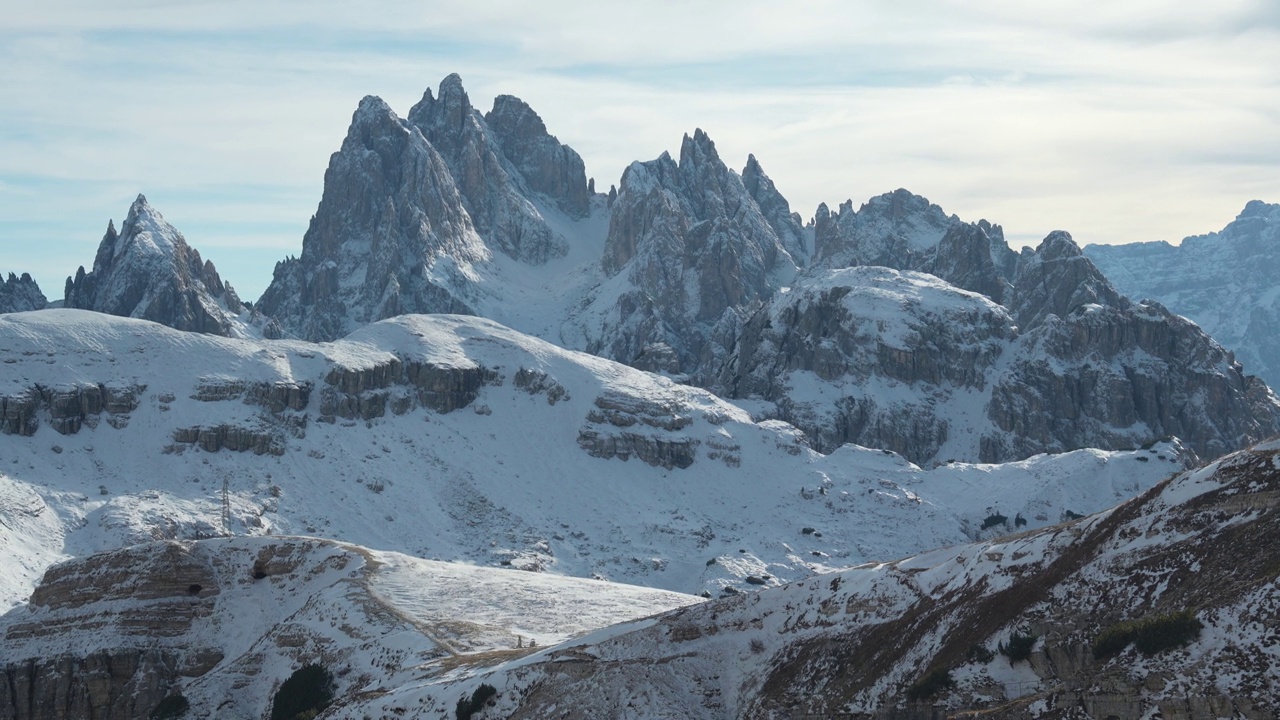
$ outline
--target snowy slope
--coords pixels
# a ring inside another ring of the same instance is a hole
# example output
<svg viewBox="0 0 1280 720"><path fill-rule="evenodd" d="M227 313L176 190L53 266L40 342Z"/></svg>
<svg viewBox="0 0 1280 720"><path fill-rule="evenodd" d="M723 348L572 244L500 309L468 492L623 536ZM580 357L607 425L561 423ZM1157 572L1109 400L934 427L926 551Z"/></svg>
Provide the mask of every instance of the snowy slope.
<svg viewBox="0 0 1280 720"><path fill-rule="evenodd" d="M493 669L479 678L499 688L495 713L504 717L777 718L897 709L901 717L934 717L937 713L976 710L991 718L1274 718L1280 689L1280 588L1275 584L1277 503L1280 499L1280 446L1273 442L1184 474L1106 512L1049 528L882 562L671 612L643 627L606 630ZM1095 655L1099 639L1125 621L1174 618L1186 611L1203 627L1167 648L1144 652L1129 644ZM376 714L397 706L421 708L417 717L429 717L469 686L442 681L400 688L383 698L355 703L351 711ZM1026 660L1000 652L1017 634L1033 638ZM929 690L919 682L934 673L949 680Z"/></svg>
<svg viewBox="0 0 1280 720"><path fill-rule="evenodd" d="M146 717L161 698L175 691L189 700L195 717L263 717L276 687L298 666L322 663L336 676L339 696L377 696L389 689L447 676L458 679L458 668L517 658L543 646L700 601L697 597L603 582L436 562L313 538L275 537L149 543L73 561L52 570L30 604L0 616L7 674L18 683L0 689L4 707L22 712L29 702L46 715L59 710L67 716L105 716L108 704L113 717ZM106 656L117 668L106 678L95 678L92 658ZM32 692L14 692L29 680Z"/></svg>
<svg viewBox="0 0 1280 720"><path fill-rule="evenodd" d="M1022 516L1031 528L1100 509L1150 486L1179 467L1177 447L1128 452L1081 451L998 466L953 464L926 471L886 452L848 446L826 457L812 451L794 428L778 421L753 422L746 412L708 393L593 356L570 352L488 321L460 316L406 316L371 325L335 343L237 340L171 330L151 323L80 311L58 310L0 316L0 495L4 500L0 538L7 562L0 586L6 607L23 601L49 562L138 542L220 535L224 483L234 534L305 533L426 557L614 580L685 592L719 594L761 582L771 585L841 566L967 541L989 515Z"/></svg>

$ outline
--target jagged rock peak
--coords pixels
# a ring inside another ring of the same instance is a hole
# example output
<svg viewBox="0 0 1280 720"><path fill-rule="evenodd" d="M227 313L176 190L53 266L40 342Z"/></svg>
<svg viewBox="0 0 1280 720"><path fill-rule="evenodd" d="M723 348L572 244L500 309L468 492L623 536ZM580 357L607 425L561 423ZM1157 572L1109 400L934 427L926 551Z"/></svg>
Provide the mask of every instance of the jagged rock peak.
<svg viewBox="0 0 1280 720"><path fill-rule="evenodd" d="M1041 260L1054 260L1082 256L1083 252L1068 232L1060 230L1055 230L1045 237L1035 251Z"/></svg>
<svg viewBox="0 0 1280 720"><path fill-rule="evenodd" d="M1273 217L1274 218L1280 217L1280 204L1267 203L1261 200L1250 200L1239 214L1235 220L1241 220L1258 217L1263 218Z"/></svg>
<svg viewBox="0 0 1280 720"><path fill-rule="evenodd" d="M325 176L323 196L304 238L301 257L278 263L272 281L256 307L277 322L282 333L314 341L335 340L366 323L404 313L474 313L475 265L493 257L476 230L447 163L418 127L400 119L381 99L370 96L361 100L340 150L332 155Z"/></svg>
<svg viewBox="0 0 1280 720"><path fill-rule="evenodd" d="M678 374L705 373L717 365L732 343L733 327L740 312L770 296L777 286L789 282L799 268L789 248L801 246L798 223L780 196L766 192L768 203L760 204L744 184L743 178L723 163L711 138L701 129L683 137L678 165L667 152L653 161L632 163L624 174L611 215L601 269L611 278L626 272L629 291L608 301L615 305L593 311L617 318L612 327L601 331L591 350L630 363L646 357L679 358L675 364L663 360L659 369ZM787 227L792 237L785 239L777 227ZM765 179L755 190L772 185Z"/></svg>
<svg viewBox="0 0 1280 720"><path fill-rule="evenodd" d="M435 97L430 88L426 89L421 100L411 108L407 120L416 125L421 125L424 120L430 119L456 131L461 130L473 109L468 96L463 86L460 75L453 73L444 78L439 85L439 98Z"/></svg>
<svg viewBox="0 0 1280 720"><path fill-rule="evenodd" d="M502 137L471 104L458 75L452 74L441 81L438 99L428 90L408 114L408 123L417 128L444 160L476 230L489 246L528 264L539 265L568 253L567 241L549 225L530 196L541 195L574 214L581 215L586 183L585 171L575 153L567 159L558 142L544 134L541 149L523 147L518 136L519 127L503 128L518 134ZM545 167L550 158L561 160L560 167ZM548 194L548 189L566 193L569 197Z"/></svg>
<svg viewBox="0 0 1280 720"><path fill-rule="evenodd" d="M1087 305L1097 305L1125 310L1131 306L1130 301L1122 295L1085 255L1066 231L1054 231L1049 234L1034 251L1024 250L1018 261L1010 301L1006 304L1013 312L1022 330L1028 330L1045 322L1051 315L1062 318Z"/></svg>
<svg viewBox="0 0 1280 720"><path fill-rule="evenodd" d="M19 312L42 309L47 306L47 298L41 291L38 285L28 273L24 272L20 277L10 271L7 280L0 280L0 313Z"/></svg>
<svg viewBox="0 0 1280 720"><path fill-rule="evenodd" d="M939 207L923 197L904 189L899 189L870 199L855 211L850 200L840 204L838 213L832 214L825 203L819 206L814 218L815 248L815 263L832 268L863 265L875 265L904 269L915 269L925 261L925 254L937 245L950 229L961 221L955 215L949 216Z"/></svg>
<svg viewBox="0 0 1280 720"><path fill-rule="evenodd" d="M226 336L243 334L235 318L245 309L232 288L223 282L212 263L205 260L143 195L139 194L131 206L119 232L111 221L96 253L92 272L86 273L82 265L66 282L64 306L154 321L177 329Z"/></svg>
<svg viewBox="0 0 1280 720"><path fill-rule="evenodd" d="M766 220L778 235L780 242L800 267L805 265L809 257L809 249L805 241L805 234L799 214L792 212L788 201L777 189L770 177L766 174L754 154L749 154L741 176L744 185L749 195L759 207Z"/></svg>
<svg viewBox="0 0 1280 720"><path fill-rule="evenodd" d="M530 190L544 197L572 217L585 217L590 211L590 199L594 193L593 182L586 178L585 165L578 153L549 133L541 117L525 101L510 95L499 95L494 102L493 109L483 117L497 139L505 158L513 165Z"/></svg>
<svg viewBox="0 0 1280 720"><path fill-rule="evenodd" d="M685 134L682 141L680 165L684 166L688 161L697 163L710 162L722 164L714 142L702 129L697 128L692 136Z"/></svg>

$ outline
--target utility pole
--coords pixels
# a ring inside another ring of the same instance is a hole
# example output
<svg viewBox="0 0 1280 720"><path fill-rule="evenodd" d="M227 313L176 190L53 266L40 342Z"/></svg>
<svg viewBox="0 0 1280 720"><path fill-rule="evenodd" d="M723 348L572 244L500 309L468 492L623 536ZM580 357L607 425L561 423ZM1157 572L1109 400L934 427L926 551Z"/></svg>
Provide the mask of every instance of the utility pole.
<svg viewBox="0 0 1280 720"><path fill-rule="evenodd" d="M221 518L224 536L231 536L231 517L229 493L229 477L224 477L222 488L222 501Z"/></svg>

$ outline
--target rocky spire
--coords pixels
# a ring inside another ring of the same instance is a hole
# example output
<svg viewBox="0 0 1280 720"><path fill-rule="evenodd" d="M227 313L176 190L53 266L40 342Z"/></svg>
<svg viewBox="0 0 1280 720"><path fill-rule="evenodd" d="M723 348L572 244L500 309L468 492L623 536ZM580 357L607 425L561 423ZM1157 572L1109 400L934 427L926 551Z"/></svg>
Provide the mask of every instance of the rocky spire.
<svg viewBox="0 0 1280 720"><path fill-rule="evenodd" d="M549 134L542 120L527 103L511 95L499 95L494 102L493 109L484 117L507 160L515 167L528 189L544 198L571 217L582 218L589 214L594 182L586 180L584 163L578 153Z"/></svg>
<svg viewBox="0 0 1280 720"><path fill-rule="evenodd" d="M7 280L0 280L0 313L20 312L43 309L47 304L47 299L37 284L28 273L24 272L20 277L10 271Z"/></svg>
<svg viewBox="0 0 1280 720"><path fill-rule="evenodd" d="M303 239L302 256L277 263L271 283L259 301L257 309L278 321L284 333L315 341L333 340L368 322L403 313L471 313L476 292L473 266L492 257L477 234L447 165L418 128L400 119L380 98L369 96L360 102L340 150L331 156L321 202ZM466 121L466 95L444 83L440 102L427 95L423 102L440 107L437 119Z"/></svg>
<svg viewBox="0 0 1280 720"><path fill-rule="evenodd" d="M182 235L140 194L131 206L120 231L110 222L98 249L92 271L86 273L82 265L66 282L64 306L150 320L178 329L227 336L235 334L235 317L244 309L233 289L222 281L212 263L203 260L198 251L188 245Z"/></svg>
<svg viewBox="0 0 1280 720"><path fill-rule="evenodd" d="M810 249L806 245L804 232L800 215L791 211L789 203L777 189L773 182L765 172L753 154L749 154L747 162L742 173L742 181L748 193L760 209L761 213L777 235L782 244L798 265L805 265L810 255Z"/></svg>
<svg viewBox="0 0 1280 720"><path fill-rule="evenodd" d="M560 145L542 130L540 148L520 148L520 132L537 133L528 114L514 112L501 114L507 144L511 145L518 161L534 175L532 183L527 182L514 162L505 155L501 136L491 130L485 118L473 108L459 76L452 73L441 82L437 99L428 88L421 100L409 111L408 123L419 130L445 161L477 231L491 247L525 263L540 264L567 253L567 242L555 232L530 200L530 196L553 188L562 180L565 185L564 203L573 209L579 174L585 192L585 176L581 168L542 168L538 165L553 156L566 164L573 159L551 144ZM560 198L553 195L551 199L559 205Z"/></svg>
<svg viewBox="0 0 1280 720"><path fill-rule="evenodd" d="M700 129L682 139L679 163L665 153L653 161L632 164L625 172L614 203L602 266L607 276L625 275L630 287L608 312L619 316L612 327L602 328L593 348L610 357L632 362L641 357L680 358L675 364L664 360L662 369L691 373L714 364L725 349L710 339L736 322L734 312L771 295L778 277L790 278L798 266L739 175L724 165L711 138ZM753 171L754 190L769 202L774 214L787 208L762 172ZM785 224L785 216L774 218Z"/></svg>

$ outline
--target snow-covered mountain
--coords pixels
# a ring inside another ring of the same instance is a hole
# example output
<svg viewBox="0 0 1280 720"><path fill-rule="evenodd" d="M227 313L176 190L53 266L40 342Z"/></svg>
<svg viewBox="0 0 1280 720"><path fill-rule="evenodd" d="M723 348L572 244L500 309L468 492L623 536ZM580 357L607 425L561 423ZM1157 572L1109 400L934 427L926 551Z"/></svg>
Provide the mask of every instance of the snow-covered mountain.
<svg viewBox="0 0 1280 720"><path fill-rule="evenodd" d="M1249 372L1257 374L1273 386L1280 384L1280 300L1280 296L1280 214L1280 205L1251 201L1222 231L1184 238L1178 246L1159 241L1118 246L1086 245L1085 253L1121 291L1132 297L1155 299L1174 312L1192 319L1237 356Z"/></svg>
<svg viewBox="0 0 1280 720"><path fill-rule="evenodd" d="M336 343L228 339L90 312L62 310L0 315L0 516L5 572L0 574L0 598L6 607L23 601L45 568L56 561L144 541L234 534L310 534L425 557L629 582L688 593L716 595L799 578L873 558L893 557L991 534L981 526L993 515L1003 515L1010 526L1037 527L1108 506L1151 485L1182 465L1182 449L1164 444L1128 452L1084 450L1000 465L951 464L925 470L890 452L847 445L826 456L811 450L801 432L779 421L754 422L747 413L709 393L587 354L568 351L477 317L403 316L371 325Z"/></svg>
<svg viewBox="0 0 1280 720"><path fill-rule="evenodd" d="M0 671L9 682L0 683L0 708L7 719L86 718L117 720L154 717L267 718L276 691L292 672L306 665L322 665L336 682L335 695L343 701L456 674L455 668L515 659L575 636L701 601L698 597L597 581L432 561L314 538L276 537L150 542L72 561L50 571L27 605L0 617ZM181 698L188 709L185 714L156 715L166 698Z"/></svg>
<svg viewBox="0 0 1280 720"><path fill-rule="evenodd" d="M92 271L87 273L82 265L66 282L63 307L91 310L107 314L151 320L180 330L235 337L252 336L249 314L230 285L222 281L211 261L204 260L143 196L139 195L131 206L119 233L111 221L98 248Z"/></svg>
<svg viewBox="0 0 1280 720"><path fill-rule="evenodd" d="M1001 461L1078 447L1123 448L1175 434L1203 457L1214 457L1280 431L1280 404L1263 385L1246 377L1208 336L1157 307L1132 304L1117 291L1064 233L1052 233L1037 250L1012 251L997 224L965 222L904 189L872 199L856 211L846 202L835 215L822 206L806 228L753 156L739 175L722 161L712 140L700 130L684 138L679 156L631 164L610 196L593 195L577 154L552 137L534 111L514 97L501 96L485 116L474 109L456 74L447 78L401 119L378 98L364 98L326 175L325 193L298 258L283 261L257 308L278 321L288 336L331 341L369 322L407 312L450 312L485 316L525 333L721 392L758 414L795 423L824 452L846 442L894 449L915 461ZM825 309L821 323L875 351L833 347L824 336L793 337L791 306L818 288L860 297L896 292L883 272L847 273L848 265L928 273L947 285L875 312L902 331L880 343L871 324L855 326L860 308ZM987 342L992 317L1003 327L976 367L959 346ZM906 329L932 327L945 315L945 347ZM973 312L950 312L951 289L972 294Z"/></svg>
<svg viewBox="0 0 1280 720"><path fill-rule="evenodd" d="M48 300L32 277L25 271L20 277L10 272L7 279L0 279L0 313L20 312L43 309L47 306Z"/></svg>
<svg viewBox="0 0 1280 720"><path fill-rule="evenodd" d="M877 712L911 719L973 709L990 718L1271 718L1280 708L1280 587L1276 586L1280 444L1270 443L1173 477L1108 511L1031 531L864 565L752 593L711 600L600 582L437 562L318 539L278 537L147 543L51 568L29 603L0 617L6 652L0 698L17 718L81 716L135 719L180 703L191 718L264 716L293 672L314 664L332 677L333 701L323 717L700 718L789 718Z"/></svg>
<svg viewBox="0 0 1280 720"><path fill-rule="evenodd" d="M1063 232L1022 255L1005 294L1007 307L980 293L963 290L932 275L873 266L810 273L774 297L745 323L734 351L712 387L726 397L744 399L757 414L779 417L804 430L816 449L827 452L847 442L892 449L919 463L944 459L1004 461L1046 450L1139 445L1160 437L1178 436L1204 458L1217 457L1244 442L1256 442L1280 432L1280 402L1258 378L1247 376L1220 346L1189 322L1154 304L1134 304L1116 292Z"/></svg>
<svg viewBox="0 0 1280 720"><path fill-rule="evenodd" d="M402 120L378 97L366 97L355 112L348 134L326 171L324 195L304 237L302 255L277 263L272 281L256 307L279 322L287 336L311 340L334 340L369 322L407 313L467 313L509 321L509 313L525 313L536 318L558 317L558 306L545 308L562 296L546 289L563 285L560 276L582 263L581 234L601 233L604 198L590 193L580 157L548 134L538 115L516 97L500 96L488 116L473 108L456 74L441 82L438 99L429 90ZM543 296L529 306L525 294Z"/></svg>
<svg viewBox="0 0 1280 720"><path fill-rule="evenodd" d="M1161 717L1266 719L1280 711L1280 589L1275 580L1280 551L1276 542L1280 480L1280 446L1272 442L1184 474L1104 513L1044 529L867 565L776 588L671 611L637 629L624 627L563 644L522 660L481 670L461 681L408 686L351 708L374 716L405 706L427 718L482 681L498 689L493 714L504 717L793 718L872 713L871 717L929 718L971 709L979 717L1120 720Z"/></svg>
<svg viewBox="0 0 1280 720"><path fill-rule="evenodd" d="M776 288L790 281L806 257L799 225L757 162L749 161L749 178L755 191L771 209L772 223L744 183L744 178L723 164L711 139L701 129L683 139L678 163L665 153L654 161L632 164L624 173L614 202L601 265L606 278L578 317L589 351L644 368L694 376L719 363L729 349L742 313L772 295Z"/></svg>

